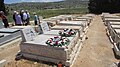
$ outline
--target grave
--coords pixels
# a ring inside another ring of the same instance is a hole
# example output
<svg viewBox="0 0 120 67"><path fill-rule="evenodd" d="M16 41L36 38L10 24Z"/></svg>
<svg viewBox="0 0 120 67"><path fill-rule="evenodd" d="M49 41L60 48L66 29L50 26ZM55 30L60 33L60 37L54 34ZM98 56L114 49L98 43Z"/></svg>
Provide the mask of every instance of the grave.
<svg viewBox="0 0 120 67"><path fill-rule="evenodd" d="M75 36L67 37L70 41L68 45L67 46L57 47L52 47L47 45L46 42L48 39L57 35L59 34L57 32L55 35L51 33L45 34L48 30L49 31L48 27L46 27L46 24L42 24L45 26L40 27L44 30L46 30L42 33L44 34L38 35L37 36L35 32L32 28L28 27L30 28L26 28L22 30L21 29L22 36L22 40L23 40L20 45L20 47L21 53L24 57L38 60L50 62L57 63L61 62L67 66L70 66L73 62L75 58L76 54L80 48L81 44L81 43L78 38L78 37L77 33Z"/></svg>
<svg viewBox="0 0 120 67"><path fill-rule="evenodd" d="M117 56L120 56L120 29L115 29L114 38L114 48L113 46L114 51Z"/></svg>
<svg viewBox="0 0 120 67"><path fill-rule="evenodd" d="M110 26L109 27L109 36L111 40L113 43L117 43L119 41L120 29L120 25L112 25Z"/></svg>
<svg viewBox="0 0 120 67"><path fill-rule="evenodd" d="M107 24L114 25L120 25L120 22L113 22L111 21Z"/></svg>
<svg viewBox="0 0 120 67"><path fill-rule="evenodd" d="M120 22L120 18L105 18L105 25L109 25L107 24L111 21L116 22Z"/></svg>
<svg viewBox="0 0 120 67"><path fill-rule="evenodd" d="M74 27L77 26L81 26L83 28L83 32L85 32L86 34L88 27L88 21L62 21L58 23L58 25L67 26L71 26L71 29L73 25ZM52 28L56 29L53 27L52 27ZM57 25L57 27L58 27L58 26ZM62 28L62 27L61 26L61 28Z"/></svg>
<svg viewBox="0 0 120 67"><path fill-rule="evenodd" d="M21 35L20 30L18 29L5 28L4 27L3 23L2 25L2 20L0 23L0 35L3 37L0 37L0 45L2 45L8 42L20 37Z"/></svg>
<svg viewBox="0 0 120 67"><path fill-rule="evenodd" d="M76 36L80 36L79 37L81 40L84 36L83 29L81 26L63 26L63 27L55 25L57 26L55 26L50 28L46 22L42 22L44 23L41 23L41 27L43 32L43 34L48 35L48 34L51 35L60 35L58 34L60 30L66 29L69 28L70 30L70 28L74 29L78 32Z"/></svg>
<svg viewBox="0 0 120 67"><path fill-rule="evenodd" d="M109 31L113 28L116 29L118 28L119 30L120 26L120 23L118 22L109 22L107 28ZM112 28L111 29L111 27L112 27Z"/></svg>
<svg viewBox="0 0 120 67"><path fill-rule="evenodd" d="M78 34L81 40L83 38L85 34L84 34L83 30L84 31L82 27L80 26L69 26L61 25L57 25L53 27L51 27L51 30L59 30L68 29L66 28L70 29L71 28L78 31L79 34Z"/></svg>
<svg viewBox="0 0 120 67"><path fill-rule="evenodd" d="M78 17L74 20L78 20L79 21L80 19L80 22L83 18L83 21L88 21L89 25L91 23L92 19L93 18L87 17Z"/></svg>
<svg viewBox="0 0 120 67"><path fill-rule="evenodd" d="M85 35L83 31L84 31L83 27L80 26L68 25L67 26L63 25L61 26L60 24L59 26L57 25L53 27L49 28L47 23L46 22L42 22L44 23L41 23L41 27L44 34L49 34L53 35L54 33L54 35L59 32L61 30L69 28L69 29L72 28L70 29L74 29L79 33L77 33L80 39L84 38L84 34ZM57 34L57 35L58 35L59 34Z"/></svg>
<svg viewBox="0 0 120 67"><path fill-rule="evenodd" d="M92 19L93 19L95 15L93 14L85 14L87 15L82 15L82 17L88 17Z"/></svg>

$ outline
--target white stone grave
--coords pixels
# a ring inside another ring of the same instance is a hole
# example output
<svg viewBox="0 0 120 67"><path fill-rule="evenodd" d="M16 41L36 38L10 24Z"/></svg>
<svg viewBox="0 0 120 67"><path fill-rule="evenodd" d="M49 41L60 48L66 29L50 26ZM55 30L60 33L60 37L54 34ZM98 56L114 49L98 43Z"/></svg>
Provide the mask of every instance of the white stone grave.
<svg viewBox="0 0 120 67"><path fill-rule="evenodd" d="M43 32L43 34L49 35L47 34L52 35L60 35L58 34L60 30L66 29L69 28L77 30L78 33L76 34L82 39L84 36L84 32L82 31L84 31L83 27L79 26L70 25L69 27L69 25L65 26L57 26L57 25L53 27L51 27L51 30L49 27L47 23L46 22L42 22L44 23L41 23L41 27Z"/></svg>
<svg viewBox="0 0 120 67"><path fill-rule="evenodd" d="M78 31L78 34L81 39L84 37L85 33L82 31L84 31L83 27L79 26L73 26L67 25L69 26L61 25L57 25L53 27L51 27L51 30L59 30L68 29L66 28L70 29L70 28L75 30Z"/></svg>
<svg viewBox="0 0 120 67"><path fill-rule="evenodd" d="M107 24L111 21L116 22L120 22L120 18L105 18L105 25L109 25Z"/></svg>
<svg viewBox="0 0 120 67"><path fill-rule="evenodd" d="M4 28L4 25L1 19L0 22L0 29L3 28Z"/></svg>
<svg viewBox="0 0 120 67"><path fill-rule="evenodd" d="M21 35L20 31L21 30L17 29L6 28L5 29L3 24L2 21L0 21L0 35L1 33L2 37L0 37L0 45L2 45L6 43L8 43L8 42L20 37Z"/></svg>
<svg viewBox="0 0 120 67"><path fill-rule="evenodd" d="M93 18L87 17L78 17L75 19L73 20L79 20L77 21L81 20L79 21L85 20L83 21L88 21L89 25L90 24Z"/></svg>
<svg viewBox="0 0 120 67"><path fill-rule="evenodd" d="M60 21L58 25L64 25L69 26L67 25L72 26L79 26L83 27L84 32L87 31L88 26L88 22L86 21L61 21L61 23Z"/></svg>
<svg viewBox="0 0 120 67"><path fill-rule="evenodd" d="M22 37L22 41L24 42L29 41L35 40L34 39L37 35L37 33L33 30L35 29L31 27L27 27L21 30Z"/></svg>
<svg viewBox="0 0 120 67"><path fill-rule="evenodd" d="M28 58L39 60L50 62L57 63L61 62L67 66L70 66L75 58L76 54L80 48L78 47L82 46L80 44L81 42L79 41L77 36L67 37L70 41L69 46L68 44L65 48L64 46L62 47L51 47L46 44L46 41L50 38L56 36L54 35L50 35L44 34L32 36L34 32L35 35L35 33L32 28L26 28L20 32L22 32L22 38L23 40L21 44L20 45L21 54L25 57ZM43 26L45 29L43 30L47 30L48 29ZM32 34L31 32L32 30Z"/></svg>

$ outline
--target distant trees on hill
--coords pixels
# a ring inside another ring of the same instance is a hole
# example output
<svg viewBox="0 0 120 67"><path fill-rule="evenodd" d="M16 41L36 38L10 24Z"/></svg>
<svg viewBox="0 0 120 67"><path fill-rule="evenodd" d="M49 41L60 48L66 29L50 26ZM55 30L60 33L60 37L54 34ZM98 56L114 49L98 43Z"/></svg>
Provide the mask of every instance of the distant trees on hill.
<svg viewBox="0 0 120 67"><path fill-rule="evenodd" d="M0 0L0 11L4 11L5 13L5 9L4 0Z"/></svg>
<svg viewBox="0 0 120 67"><path fill-rule="evenodd" d="M88 3L89 8L88 6L89 12L94 13L96 13L109 12L111 13L120 12L120 0L89 0L89 5Z"/></svg>
<svg viewBox="0 0 120 67"><path fill-rule="evenodd" d="M55 9L68 8L82 8L82 7L86 8L88 5L87 6L88 2L88 1L74 0L65 0L67 1L53 2L48 3L34 2L30 2L18 3L10 4L5 4L10 7L8 8L12 11L13 10L19 10L21 9L34 10L32 9L37 10L40 9L38 10L51 9Z"/></svg>

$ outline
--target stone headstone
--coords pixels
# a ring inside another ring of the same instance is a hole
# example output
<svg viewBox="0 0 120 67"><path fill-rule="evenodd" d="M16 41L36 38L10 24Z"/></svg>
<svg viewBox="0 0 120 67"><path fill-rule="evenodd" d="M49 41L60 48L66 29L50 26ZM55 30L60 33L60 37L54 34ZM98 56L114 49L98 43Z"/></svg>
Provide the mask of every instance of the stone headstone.
<svg viewBox="0 0 120 67"><path fill-rule="evenodd" d="M0 33L14 33L20 31L19 29L15 29L7 28L2 28L1 30L0 28Z"/></svg>
<svg viewBox="0 0 120 67"><path fill-rule="evenodd" d="M29 41L33 41L37 34L36 33L34 29L35 28L29 27L21 30L22 38L23 43L24 42Z"/></svg>
<svg viewBox="0 0 120 67"><path fill-rule="evenodd" d="M47 22L42 22L40 25L43 32L44 33L50 30L49 26L48 26Z"/></svg>
<svg viewBox="0 0 120 67"><path fill-rule="evenodd" d="M0 22L0 29L3 28L4 28L4 25L1 19Z"/></svg>

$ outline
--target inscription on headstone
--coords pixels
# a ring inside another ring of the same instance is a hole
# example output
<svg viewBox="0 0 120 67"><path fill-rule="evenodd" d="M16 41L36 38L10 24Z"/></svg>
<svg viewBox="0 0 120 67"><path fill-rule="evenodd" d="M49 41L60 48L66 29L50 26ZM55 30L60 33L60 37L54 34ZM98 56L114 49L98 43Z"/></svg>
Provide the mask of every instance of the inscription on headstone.
<svg viewBox="0 0 120 67"><path fill-rule="evenodd" d="M44 33L50 30L49 26L48 26L47 22L43 22L40 24L43 32Z"/></svg>
<svg viewBox="0 0 120 67"><path fill-rule="evenodd" d="M22 41L24 42L29 41L33 41L36 36L37 35L35 31L32 27L27 27L29 28L26 28L22 30L21 29L22 37Z"/></svg>

